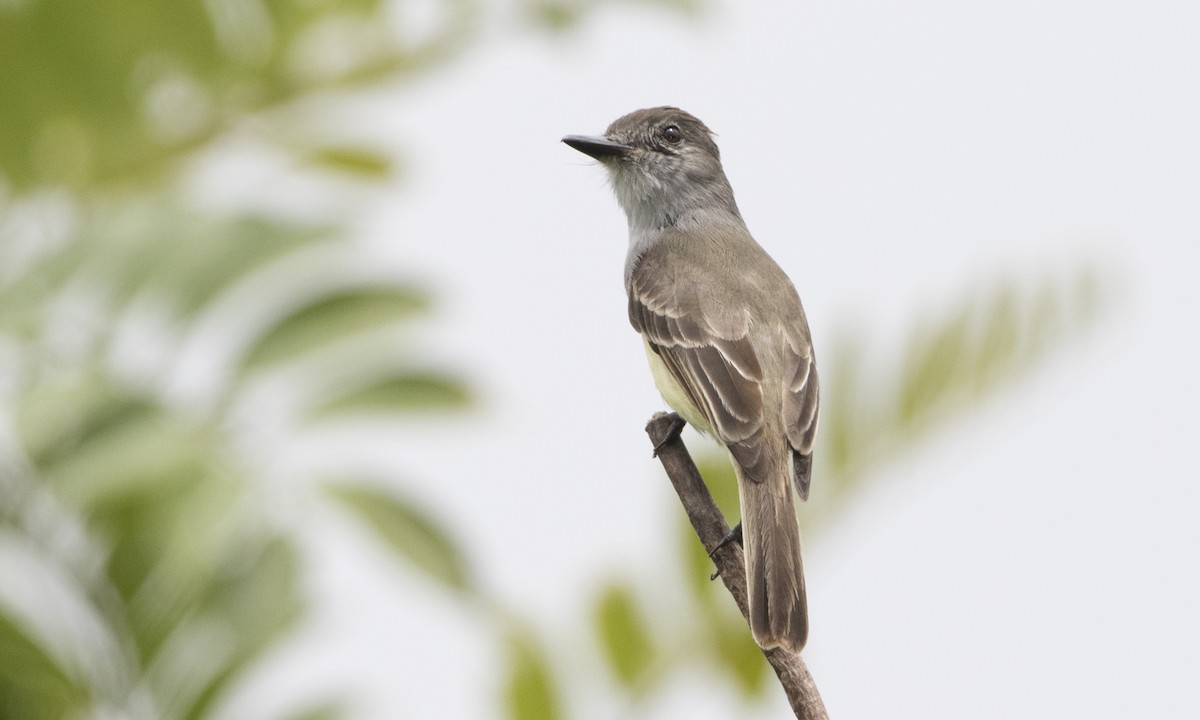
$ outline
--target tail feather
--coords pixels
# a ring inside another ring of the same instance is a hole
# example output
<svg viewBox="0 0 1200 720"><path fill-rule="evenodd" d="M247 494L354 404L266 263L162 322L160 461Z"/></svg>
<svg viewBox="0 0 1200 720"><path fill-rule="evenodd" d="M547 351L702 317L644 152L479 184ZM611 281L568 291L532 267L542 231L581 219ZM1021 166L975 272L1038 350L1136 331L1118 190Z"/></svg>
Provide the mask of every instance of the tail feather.
<svg viewBox="0 0 1200 720"><path fill-rule="evenodd" d="M796 651L804 648L808 633L807 607L799 531L795 511L790 473L781 470L775 479L764 482L746 481L738 467L751 630L756 642L765 649L780 646Z"/></svg>

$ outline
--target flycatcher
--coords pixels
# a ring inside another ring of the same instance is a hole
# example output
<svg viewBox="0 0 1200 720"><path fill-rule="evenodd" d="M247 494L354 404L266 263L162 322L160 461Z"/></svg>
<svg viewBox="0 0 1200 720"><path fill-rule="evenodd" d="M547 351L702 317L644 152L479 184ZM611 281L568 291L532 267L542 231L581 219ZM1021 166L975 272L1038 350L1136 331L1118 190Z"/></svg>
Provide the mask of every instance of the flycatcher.
<svg viewBox="0 0 1200 720"><path fill-rule="evenodd" d="M808 325L798 294L783 271L751 236L738 209L711 132L699 119L674 107L637 110L614 121L601 137L569 135L562 141L604 164L617 198L628 219L630 243L624 272L630 322L644 339L655 383L668 404L686 421L727 447L738 477L751 628L756 642L763 648L781 646L799 651L807 641L808 623L800 540L792 488L807 499L819 401L818 379Z"/></svg>

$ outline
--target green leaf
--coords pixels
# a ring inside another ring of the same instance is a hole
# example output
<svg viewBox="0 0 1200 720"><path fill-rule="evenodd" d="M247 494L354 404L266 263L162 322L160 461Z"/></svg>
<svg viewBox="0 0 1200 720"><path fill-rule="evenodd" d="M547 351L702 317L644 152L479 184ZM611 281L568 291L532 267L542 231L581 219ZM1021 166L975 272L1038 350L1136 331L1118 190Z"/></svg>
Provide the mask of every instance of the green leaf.
<svg viewBox="0 0 1200 720"><path fill-rule="evenodd" d="M505 689L505 699L506 717L510 720L556 720L563 716L558 692L550 666L543 651L529 635L513 633L508 640L508 676Z"/></svg>
<svg viewBox="0 0 1200 720"><path fill-rule="evenodd" d="M302 609L298 591L299 565L296 550L291 541L274 537L258 548L240 549L239 555L251 554L249 558L229 556L230 562L219 569L208 586L211 593L200 601L197 610L215 626L235 628L232 646L224 648L227 654L215 673L198 687L183 716L187 720L201 720L210 716L224 693L244 679L247 668L277 641L293 626Z"/></svg>
<svg viewBox="0 0 1200 720"><path fill-rule="evenodd" d="M627 689L637 689L643 686L654 663L656 654L649 631L649 627L637 606L631 589L625 585L612 583L602 592L596 605L594 622L599 641L613 674Z"/></svg>
<svg viewBox="0 0 1200 720"><path fill-rule="evenodd" d="M470 590L471 584L465 561L457 545L446 530L418 508L384 491L359 484L340 482L328 488L329 495L358 516L385 544L434 580L457 592L464 593Z"/></svg>
<svg viewBox="0 0 1200 720"><path fill-rule="evenodd" d="M566 2L562 0L539 0L528 4L528 13L532 21L550 31L562 31L576 25L582 17L586 8L580 0L570 0Z"/></svg>
<svg viewBox="0 0 1200 720"><path fill-rule="evenodd" d="M435 16L442 27L433 39L414 49L411 33L398 33L388 19L389 5L370 0L309 3L265 2L249 14L198 0L149 5L127 2L94 3L81 0L0 4L0 98L0 172L19 193L45 184L85 189L126 180L155 181L172 162L195 151L244 116L311 96L315 91L433 69L442 57L458 55L475 29L473 14L453 2Z"/></svg>
<svg viewBox="0 0 1200 720"><path fill-rule="evenodd" d="M122 392L96 372L83 372L70 377L53 377L31 384L18 399L16 410L16 427L25 450L39 466L46 466L67 458L94 438L153 411L152 406L146 399Z"/></svg>
<svg viewBox="0 0 1200 720"><path fill-rule="evenodd" d="M968 357L972 308L965 304L932 330L919 331L917 340L912 343L904 368L896 404L896 423L901 426L911 426L924 421L932 410L945 400L946 396L959 384L967 369L966 362Z"/></svg>
<svg viewBox="0 0 1200 720"><path fill-rule="evenodd" d="M84 716L88 698L87 689L77 685L39 645L22 632L10 617L0 609L0 716L30 720L58 720L62 718Z"/></svg>
<svg viewBox="0 0 1200 720"><path fill-rule="evenodd" d="M706 624L708 631L712 633L715 641L713 646L716 660L728 671L727 675L734 679L745 696L750 697L761 695L766 686L769 667L762 651L754 641L748 626L740 614L734 617L732 613L722 612L710 613Z"/></svg>
<svg viewBox="0 0 1200 720"><path fill-rule="evenodd" d="M997 288L983 311L979 321L982 325L978 345L974 350L975 366L964 370L972 376L973 391L979 395L986 393L994 383L1002 380L1004 376L1014 365L1021 347L1022 321L1016 289L1010 284L1006 283Z"/></svg>
<svg viewBox="0 0 1200 720"><path fill-rule="evenodd" d="M608 3L604 0L531 0L526 3L526 14L532 24L550 32L561 32L573 29L584 21L592 13ZM648 7L659 6L683 16L697 16L702 8L701 0L643 0L642 4Z"/></svg>
<svg viewBox="0 0 1200 720"><path fill-rule="evenodd" d="M395 376L372 382L365 386L356 388L322 403L311 411L311 416L318 417L366 412L400 412L423 411L438 409L461 409L469 404L470 396L458 380L440 374L417 372L406 372Z"/></svg>
<svg viewBox="0 0 1200 720"><path fill-rule="evenodd" d="M331 230L323 226L287 222L254 215L214 216L196 212L168 194L158 194L112 205L88 204L80 206L80 231L54 251L41 258L9 284L0 284L0 325L20 338L35 339L45 330L47 307L53 304L69 286L86 288L90 296L83 298L97 315L99 337L107 337L132 298L150 299L169 321L184 321L203 309L222 292L289 253L330 241Z"/></svg>
<svg viewBox="0 0 1200 720"><path fill-rule="evenodd" d="M138 412L124 415L98 432L89 436L43 468L43 476L77 507L89 508L121 496L193 482L208 473L211 459L211 439L201 429L189 427L163 411L148 408Z"/></svg>
<svg viewBox="0 0 1200 720"><path fill-rule="evenodd" d="M391 159L379 152L362 147L330 146L313 150L308 157L308 161L320 167L370 180L386 179L394 171Z"/></svg>
<svg viewBox="0 0 1200 720"><path fill-rule="evenodd" d="M872 465L906 451L945 420L978 407L983 401L1022 377L1094 320L1102 308L1106 289L1093 266L1084 264L1076 268L1034 276L1029 273L1014 274L967 291L962 299L944 302L942 308L915 321L905 356L892 361L865 362L870 350L858 337L843 338L834 348L822 372L823 388L822 416L813 496L800 510L806 528L831 514L831 508L859 487ZM901 368L894 376L889 368Z"/></svg>
<svg viewBox="0 0 1200 720"><path fill-rule="evenodd" d="M327 227L290 222L258 215L214 215L197 212L173 196L153 195L115 206L89 206L90 217L81 234L64 254L64 262L79 264L79 271L107 287L118 307L139 293L150 291L175 313L187 317L229 286L290 252L328 240L332 232ZM71 254L83 256L72 260Z"/></svg>
<svg viewBox="0 0 1200 720"><path fill-rule="evenodd" d="M293 359L297 356L363 332L403 320L426 309L428 303L424 295L413 289L392 286L344 289L319 298L290 314L264 333L246 352L242 364L249 369Z"/></svg>
<svg viewBox="0 0 1200 720"><path fill-rule="evenodd" d="M923 322L910 346L908 360L897 387L894 420L897 429L910 435L926 430L936 420L954 408L982 398L1003 383L1011 380L1043 358L1052 341L1060 342L1070 331L1084 327L1094 316L1099 305L1099 283L1091 267L1083 265L1070 276L1052 275L1031 282L1023 278L998 279L986 292L972 295L936 320Z"/></svg>
<svg viewBox="0 0 1200 720"><path fill-rule="evenodd" d="M345 708L343 702L334 700L322 703L315 707L303 710L294 714L289 715L283 720L335 720L345 716Z"/></svg>
<svg viewBox="0 0 1200 720"><path fill-rule="evenodd" d="M189 209L160 202L161 210L155 211L154 226L145 231L155 235L146 274L138 288L149 288L164 298L173 311L185 317L201 309L216 296L247 276L296 251L329 242L334 230L321 225L300 224L254 215L208 217Z"/></svg>

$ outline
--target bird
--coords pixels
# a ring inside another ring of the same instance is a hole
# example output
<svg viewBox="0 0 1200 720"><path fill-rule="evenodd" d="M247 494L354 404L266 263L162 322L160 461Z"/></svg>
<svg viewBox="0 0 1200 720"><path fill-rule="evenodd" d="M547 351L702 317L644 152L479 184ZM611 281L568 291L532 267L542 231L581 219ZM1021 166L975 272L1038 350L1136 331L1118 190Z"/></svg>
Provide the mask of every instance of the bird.
<svg viewBox="0 0 1200 720"><path fill-rule="evenodd" d="M667 404L686 422L726 447L737 476L741 511L740 529L748 584L749 623L754 641L764 649L779 647L799 652L808 641L809 625L800 536L794 498L808 499L811 481L813 448L818 425L819 383L810 331L799 295L787 275L750 234L738 208L712 131L696 117L675 107L663 106L633 111L612 122L602 136L567 135L561 141L598 161L605 168L618 202L628 220L629 242L624 275L630 324L641 334L655 383Z"/></svg>

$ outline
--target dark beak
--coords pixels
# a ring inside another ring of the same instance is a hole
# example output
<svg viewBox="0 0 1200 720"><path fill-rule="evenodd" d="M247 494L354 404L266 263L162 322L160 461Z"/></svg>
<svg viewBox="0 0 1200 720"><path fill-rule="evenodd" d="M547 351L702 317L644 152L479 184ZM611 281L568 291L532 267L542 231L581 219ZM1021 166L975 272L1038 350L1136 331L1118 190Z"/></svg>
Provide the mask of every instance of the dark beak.
<svg viewBox="0 0 1200 720"><path fill-rule="evenodd" d="M562 138L562 142L577 150L594 158L600 160L611 157L623 157L631 150L630 146L614 142L603 137L574 135L569 135Z"/></svg>

